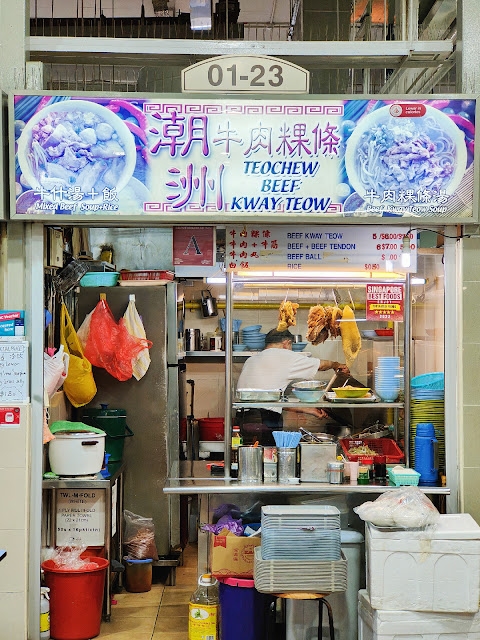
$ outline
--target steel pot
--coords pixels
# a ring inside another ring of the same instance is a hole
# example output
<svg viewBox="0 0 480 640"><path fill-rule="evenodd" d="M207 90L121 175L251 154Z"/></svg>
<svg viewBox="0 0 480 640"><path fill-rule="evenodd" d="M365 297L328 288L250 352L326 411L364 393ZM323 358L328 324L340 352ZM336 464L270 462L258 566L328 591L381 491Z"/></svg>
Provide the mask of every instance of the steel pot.
<svg viewBox="0 0 480 640"><path fill-rule="evenodd" d="M106 433L100 434L87 431L60 431L55 434L55 439L49 443L49 458L51 470L56 474L60 476L77 476L94 475L100 472L104 461Z"/></svg>
<svg viewBox="0 0 480 640"><path fill-rule="evenodd" d="M201 291L201 300L202 312L204 317L211 317L218 316L218 313L216 299L212 297L210 291L206 290Z"/></svg>
<svg viewBox="0 0 480 640"><path fill-rule="evenodd" d="M201 334L200 329L185 329L185 351L201 351Z"/></svg>

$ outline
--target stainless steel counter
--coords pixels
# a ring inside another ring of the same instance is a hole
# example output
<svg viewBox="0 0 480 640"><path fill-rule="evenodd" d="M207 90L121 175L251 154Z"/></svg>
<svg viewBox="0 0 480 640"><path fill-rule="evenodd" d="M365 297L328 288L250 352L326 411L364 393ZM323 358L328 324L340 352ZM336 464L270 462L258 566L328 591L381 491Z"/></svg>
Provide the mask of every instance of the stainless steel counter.
<svg viewBox="0 0 480 640"><path fill-rule="evenodd" d="M392 485L352 485L348 484L336 485L325 483L301 483L297 484L283 483L262 483L256 484L242 483L235 479L213 478L169 478L163 490L165 493L190 495L195 494L224 494L247 493L334 493L347 494L351 493L366 494L378 494L397 489ZM449 495L451 490L447 487L418 487L425 493L431 495Z"/></svg>

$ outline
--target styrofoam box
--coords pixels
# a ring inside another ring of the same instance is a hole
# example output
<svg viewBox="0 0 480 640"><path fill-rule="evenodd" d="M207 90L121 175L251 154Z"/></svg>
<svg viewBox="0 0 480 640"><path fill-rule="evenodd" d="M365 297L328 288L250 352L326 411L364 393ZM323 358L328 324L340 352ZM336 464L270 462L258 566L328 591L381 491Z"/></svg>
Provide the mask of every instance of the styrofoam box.
<svg viewBox="0 0 480 640"><path fill-rule="evenodd" d="M449 514L440 516L440 522L435 529L423 531L386 531L367 524L366 533L367 588L373 609L451 612L477 612L479 608L480 584L480 528L469 514Z"/></svg>
<svg viewBox="0 0 480 640"><path fill-rule="evenodd" d="M463 613L449 613L373 610L366 590L360 590L358 596L358 640L480 640L480 613L473 614Z"/></svg>

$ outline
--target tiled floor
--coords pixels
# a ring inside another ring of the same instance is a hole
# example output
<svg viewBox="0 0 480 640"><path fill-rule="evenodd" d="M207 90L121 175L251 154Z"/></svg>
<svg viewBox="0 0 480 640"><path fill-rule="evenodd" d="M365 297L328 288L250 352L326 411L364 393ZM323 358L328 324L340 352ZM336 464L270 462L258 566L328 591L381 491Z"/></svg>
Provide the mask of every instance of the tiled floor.
<svg viewBox="0 0 480 640"><path fill-rule="evenodd" d="M197 584L196 547L187 547L184 553L184 565L177 568L176 585L172 587L159 583L153 584L150 592L134 594L123 591L114 597L118 604L112 606L111 622L102 622L101 632L98 638L102 640L188 640L188 602Z"/></svg>

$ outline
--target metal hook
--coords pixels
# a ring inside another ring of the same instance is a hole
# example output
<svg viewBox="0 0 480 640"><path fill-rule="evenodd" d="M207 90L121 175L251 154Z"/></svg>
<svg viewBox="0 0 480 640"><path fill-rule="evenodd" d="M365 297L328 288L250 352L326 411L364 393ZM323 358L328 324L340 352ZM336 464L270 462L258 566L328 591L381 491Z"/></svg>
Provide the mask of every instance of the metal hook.
<svg viewBox="0 0 480 640"><path fill-rule="evenodd" d="M355 305L353 301L353 298L352 298L350 290L348 288L348 292L352 306L352 307L354 311L356 310Z"/></svg>
<svg viewBox="0 0 480 640"><path fill-rule="evenodd" d="M335 294L335 291L332 287L332 292L336 308L337 306L338 308L338 305L337 298Z"/></svg>

